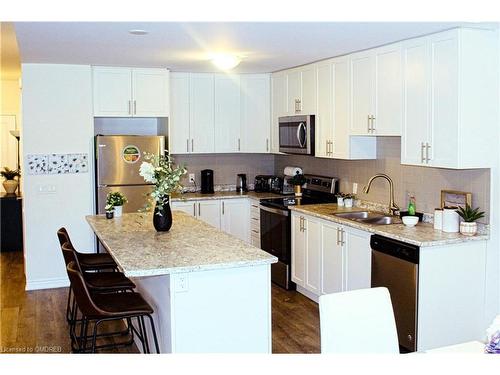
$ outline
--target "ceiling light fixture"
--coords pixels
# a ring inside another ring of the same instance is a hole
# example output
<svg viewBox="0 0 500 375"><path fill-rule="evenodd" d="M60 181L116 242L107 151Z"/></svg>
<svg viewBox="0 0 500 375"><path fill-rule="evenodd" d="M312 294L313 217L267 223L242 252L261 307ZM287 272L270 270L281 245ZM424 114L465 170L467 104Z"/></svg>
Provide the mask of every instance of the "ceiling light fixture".
<svg viewBox="0 0 500 375"><path fill-rule="evenodd" d="M241 63L241 58L236 55L227 53L218 53L211 56L211 60L214 65L221 70L228 70L232 69Z"/></svg>
<svg viewBox="0 0 500 375"><path fill-rule="evenodd" d="M129 33L135 35L145 35L149 33L147 30L137 29L136 29L129 30Z"/></svg>

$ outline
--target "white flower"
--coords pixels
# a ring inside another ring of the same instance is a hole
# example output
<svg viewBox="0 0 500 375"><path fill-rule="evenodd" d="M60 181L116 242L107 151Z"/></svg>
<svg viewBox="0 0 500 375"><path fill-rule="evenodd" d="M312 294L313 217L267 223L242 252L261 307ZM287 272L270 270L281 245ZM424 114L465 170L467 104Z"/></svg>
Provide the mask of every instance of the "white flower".
<svg viewBox="0 0 500 375"><path fill-rule="evenodd" d="M151 183L156 183L157 181L155 177L154 178L155 168L151 163L146 162L142 162L141 166L140 167L139 174L143 177L146 182Z"/></svg>

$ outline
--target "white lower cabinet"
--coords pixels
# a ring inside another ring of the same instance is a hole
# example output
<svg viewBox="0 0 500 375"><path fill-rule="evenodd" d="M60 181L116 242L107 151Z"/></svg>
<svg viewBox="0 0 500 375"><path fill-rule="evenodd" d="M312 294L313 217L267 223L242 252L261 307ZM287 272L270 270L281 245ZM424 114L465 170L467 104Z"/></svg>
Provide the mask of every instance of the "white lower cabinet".
<svg viewBox="0 0 500 375"><path fill-rule="evenodd" d="M250 207L248 199L244 198L245 199L225 199L221 200L221 205L220 210L221 216L221 230L238 238L246 242L250 242L250 238L249 229L250 225L249 221L250 211Z"/></svg>
<svg viewBox="0 0 500 375"><path fill-rule="evenodd" d="M172 209L182 211L187 213L202 220L208 224L218 229L222 228L221 227L220 206L220 201L215 199L213 200L204 200L176 201L172 202Z"/></svg>
<svg viewBox="0 0 500 375"><path fill-rule="evenodd" d="M250 203L250 244L256 247L261 248L260 225L260 212L259 201L251 200Z"/></svg>
<svg viewBox="0 0 500 375"><path fill-rule="evenodd" d="M319 295L363 288L369 288L371 284L371 260L370 233L319 219L309 216L292 213L292 280L297 284L299 292L305 291L306 296L316 300Z"/></svg>

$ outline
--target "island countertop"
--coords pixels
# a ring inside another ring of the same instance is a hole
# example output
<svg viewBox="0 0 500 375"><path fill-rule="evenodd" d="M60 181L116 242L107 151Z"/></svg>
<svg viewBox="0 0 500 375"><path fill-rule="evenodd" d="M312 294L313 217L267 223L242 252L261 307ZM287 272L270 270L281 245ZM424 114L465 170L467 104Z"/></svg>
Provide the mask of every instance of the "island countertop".
<svg viewBox="0 0 500 375"><path fill-rule="evenodd" d="M128 213L118 218L106 219L104 215L90 215L85 218L103 245L111 255L125 275L132 277L152 276L227 268L252 266L257 265L276 263L277 258L265 252L211 226L181 211L173 211L173 225L169 232L157 232L152 225L152 214L134 213Z"/></svg>

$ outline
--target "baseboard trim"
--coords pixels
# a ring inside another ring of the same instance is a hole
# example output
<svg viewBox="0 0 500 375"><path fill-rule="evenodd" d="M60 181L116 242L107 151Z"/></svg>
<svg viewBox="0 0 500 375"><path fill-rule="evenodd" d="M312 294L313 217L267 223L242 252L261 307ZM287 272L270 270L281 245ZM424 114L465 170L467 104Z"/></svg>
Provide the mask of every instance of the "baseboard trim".
<svg viewBox="0 0 500 375"><path fill-rule="evenodd" d="M317 303L319 303L319 296L302 287L298 285L296 287L296 291L302 294L313 301Z"/></svg>
<svg viewBox="0 0 500 375"><path fill-rule="evenodd" d="M69 281L67 277L62 278L56 278L37 280L27 280L25 290L27 291L43 289L47 289L67 287L69 286Z"/></svg>

